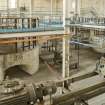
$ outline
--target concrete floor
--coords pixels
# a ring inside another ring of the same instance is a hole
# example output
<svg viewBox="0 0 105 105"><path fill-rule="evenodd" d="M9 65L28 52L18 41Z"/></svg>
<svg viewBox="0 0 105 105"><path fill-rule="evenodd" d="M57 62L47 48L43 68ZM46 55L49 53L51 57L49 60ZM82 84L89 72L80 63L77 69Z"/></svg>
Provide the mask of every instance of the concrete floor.
<svg viewBox="0 0 105 105"><path fill-rule="evenodd" d="M54 80L57 78L52 72L48 70L47 66L44 64L40 64L40 69L39 70L36 74L32 75L32 76L21 70L20 68L16 67L15 67L8 69L6 73L9 77L14 78L19 78L25 81L26 82L34 82L35 83L41 81Z"/></svg>
<svg viewBox="0 0 105 105"><path fill-rule="evenodd" d="M50 68L46 65L42 63L40 63L40 68L38 72L36 74L32 75L32 76L19 69L18 67L14 67L7 70L6 74L10 76L12 78L18 78L22 79L26 81L38 82L41 81L52 80L56 80L61 78L61 69L59 73L59 70L55 70L55 71L51 68ZM74 71L76 72L72 74L75 74L70 76L73 77L83 74L85 74L85 73L93 71L95 69L95 65L98 57L100 54L98 54L95 52L89 49L81 49L80 52L80 70L78 71ZM75 57L77 57L77 55L72 55Z"/></svg>
<svg viewBox="0 0 105 105"><path fill-rule="evenodd" d="M57 80L61 79L61 69L60 71L58 70L54 70L53 68L49 67L44 63L40 62L40 68L38 72L36 74L32 75L32 76L19 69L18 67L14 67L7 70L6 74L12 78L19 78L25 81L26 83L31 82L38 83L36 82L43 81L53 80ZM87 49L88 48L84 49L81 49L80 52L80 67L79 71L75 70L77 71L71 72L71 78L74 77L88 73L94 71L95 69L96 64L97 60L101 54L98 54L91 49ZM93 77L89 78L86 80L79 81L75 83L71 84L70 88L72 92L77 91L83 88L88 88L86 87L92 86L96 84L104 81L104 79L99 76L95 76L97 77ZM88 105L91 105L91 100L98 100L98 103L100 103L102 96L100 96L101 98L96 99L98 98L97 97L90 100L89 101L90 104ZM77 58L77 54L73 52L74 55L72 55L76 58ZM100 105L102 104L97 104L97 102L96 102L94 101L94 105ZM54 69L56 67L55 65Z"/></svg>
<svg viewBox="0 0 105 105"><path fill-rule="evenodd" d="M91 72L95 70L96 67L96 63L99 58L102 55L97 53L93 49L85 48L84 49L83 48L80 48L79 55L81 56L79 57L79 65L80 65L79 70L78 72L77 75L81 75L83 73L83 74L87 72L88 73L88 72ZM77 54L74 55L75 58L77 56ZM77 53L77 52L76 53ZM76 55L76 56L75 55Z"/></svg>

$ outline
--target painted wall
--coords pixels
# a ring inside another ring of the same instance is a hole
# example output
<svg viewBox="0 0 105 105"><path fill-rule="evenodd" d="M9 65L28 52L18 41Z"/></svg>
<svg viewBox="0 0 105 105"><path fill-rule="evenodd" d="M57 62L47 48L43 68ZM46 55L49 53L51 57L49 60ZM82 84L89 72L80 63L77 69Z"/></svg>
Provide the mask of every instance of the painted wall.
<svg viewBox="0 0 105 105"><path fill-rule="evenodd" d="M3 80L4 79L5 71L10 68L16 66L18 66L23 70L31 75L37 72L39 68L39 46L37 46L37 47L29 51L23 52L21 52L9 54L0 55L0 80Z"/></svg>

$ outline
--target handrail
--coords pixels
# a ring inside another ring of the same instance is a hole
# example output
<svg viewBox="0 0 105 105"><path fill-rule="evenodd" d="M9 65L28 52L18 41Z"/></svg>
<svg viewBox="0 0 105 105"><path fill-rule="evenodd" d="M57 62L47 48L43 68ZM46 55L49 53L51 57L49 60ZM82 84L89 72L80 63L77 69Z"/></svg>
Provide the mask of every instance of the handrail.
<svg viewBox="0 0 105 105"><path fill-rule="evenodd" d="M29 42L30 41L30 42L37 41L37 42L41 42L41 41L48 41L48 40L62 39L63 37L68 37L68 34L64 34L59 36L51 36L51 37L43 38L43 36L40 37L40 36L38 36L34 39L33 37L32 38L31 37L29 39L22 39L22 38L21 39L0 40L0 46L1 44L15 44L15 43ZM45 37L45 36L44 36ZM24 38L24 37L23 38Z"/></svg>

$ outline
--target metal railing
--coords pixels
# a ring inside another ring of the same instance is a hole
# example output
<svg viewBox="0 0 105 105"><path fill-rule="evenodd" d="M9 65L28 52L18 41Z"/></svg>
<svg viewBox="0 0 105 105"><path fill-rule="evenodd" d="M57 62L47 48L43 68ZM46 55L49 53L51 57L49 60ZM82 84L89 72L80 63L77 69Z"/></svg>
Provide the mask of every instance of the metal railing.
<svg viewBox="0 0 105 105"><path fill-rule="evenodd" d="M63 30L63 19L61 15L52 15L54 14L50 15L49 14L47 15L37 14L33 12L31 15L31 17L29 13L27 13L27 14L23 12L24 13L19 14L21 15L13 14L9 14L9 17L7 14L0 17L0 33L16 32L30 32L45 31L61 30Z"/></svg>
<svg viewBox="0 0 105 105"><path fill-rule="evenodd" d="M69 18L66 19L66 25L75 24L88 25L92 25L105 26L105 17L99 17L95 18L91 17L93 18L85 17L74 17L76 16Z"/></svg>

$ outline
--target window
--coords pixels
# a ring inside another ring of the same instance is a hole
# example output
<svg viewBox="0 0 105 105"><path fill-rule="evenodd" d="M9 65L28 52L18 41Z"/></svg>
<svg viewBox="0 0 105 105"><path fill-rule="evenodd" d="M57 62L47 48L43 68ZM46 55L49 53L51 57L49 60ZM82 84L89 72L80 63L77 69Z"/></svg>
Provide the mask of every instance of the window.
<svg viewBox="0 0 105 105"><path fill-rule="evenodd" d="M9 0L9 8L16 8L16 0Z"/></svg>

